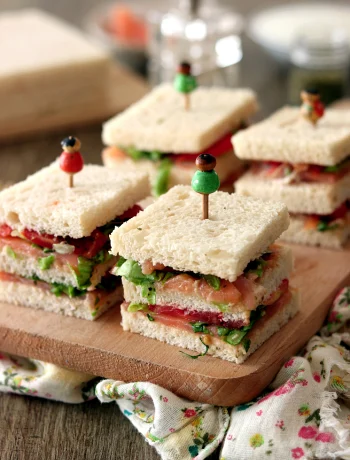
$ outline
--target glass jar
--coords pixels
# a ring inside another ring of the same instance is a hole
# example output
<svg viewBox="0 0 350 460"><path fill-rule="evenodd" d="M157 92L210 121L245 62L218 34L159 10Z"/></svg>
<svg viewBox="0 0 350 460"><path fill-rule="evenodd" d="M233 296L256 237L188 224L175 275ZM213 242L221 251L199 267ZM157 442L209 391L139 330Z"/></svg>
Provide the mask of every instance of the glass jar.
<svg viewBox="0 0 350 460"><path fill-rule="evenodd" d="M243 27L243 20L241 16L231 11L218 6L210 0L199 2L200 1L181 0L178 7L163 14L158 13L154 11L149 13L150 31L149 58L149 77L153 85L173 79L179 61L187 61L191 62L193 74L197 76L199 84L217 84L225 86L235 86L238 75L235 65L242 60L242 51L240 35Z"/></svg>
<svg viewBox="0 0 350 460"><path fill-rule="evenodd" d="M321 95L322 101L327 105L337 100L342 98L347 94L349 79L349 39L347 34L342 30L331 30L320 26L317 30L311 28L298 34L293 46L291 47L290 56L291 67L288 82L288 99L291 104L300 104L300 91L307 87L314 87L318 89Z"/></svg>

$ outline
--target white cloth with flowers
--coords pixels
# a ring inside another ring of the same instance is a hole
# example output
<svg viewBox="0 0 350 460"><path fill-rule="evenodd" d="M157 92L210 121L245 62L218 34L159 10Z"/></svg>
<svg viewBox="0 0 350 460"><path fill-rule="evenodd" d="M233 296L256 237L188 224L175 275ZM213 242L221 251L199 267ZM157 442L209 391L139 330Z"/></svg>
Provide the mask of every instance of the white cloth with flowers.
<svg viewBox="0 0 350 460"><path fill-rule="evenodd" d="M96 395L102 403L116 402L120 409L151 445L155 447L163 460L206 459L215 449L221 449L220 460L270 459L283 460L322 458L350 459L350 335L345 326L350 319L350 288L344 288L335 300L329 315L328 322L319 335L312 338L301 356L292 358L286 362L266 392L254 401L230 409L187 401L156 385L146 382L126 383L102 379L96 386ZM92 398L95 381L88 375L70 371L42 362L0 354L0 390L49 398L72 403L82 402Z"/></svg>

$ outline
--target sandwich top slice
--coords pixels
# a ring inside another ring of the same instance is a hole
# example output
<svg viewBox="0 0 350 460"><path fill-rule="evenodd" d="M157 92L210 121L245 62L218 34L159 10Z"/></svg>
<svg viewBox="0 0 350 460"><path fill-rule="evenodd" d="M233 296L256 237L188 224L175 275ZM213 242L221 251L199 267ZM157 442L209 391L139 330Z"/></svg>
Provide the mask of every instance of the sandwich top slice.
<svg viewBox="0 0 350 460"><path fill-rule="evenodd" d="M170 84L163 84L152 91L145 97L125 111L106 122L103 127L102 140L109 147L103 151L103 162L108 166L117 166L122 162L136 163L150 174L154 189L154 194L160 195L173 185L180 184L189 184L195 168L194 164L196 156L204 151L217 157L217 171L222 182L243 165L233 154L230 140L233 133L244 126L248 118L257 111L257 103L255 94L251 89L200 88L191 94L191 110L185 111L183 98Z"/></svg>
<svg viewBox="0 0 350 460"><path fill-rule="evenodd" d="M117 260L109 254L110 246L109 235L116 226L120 225L141 209L135 204L149 194L149 181L146 173L134 172L120 174L100 166L88 165L75 176L74 188L68 188L66 174L60 170L57 162L0 193L0 300L62 313L89 319L94 319L120 298L121 292L116 279L108 273Z"/></svg>
<svg viewBox="0 0 350 460"><path fill-rule="evenodd" d="M298 108L285 107L266 120L234 136L235 151L239 158L252 160L251 168L235 184L235 189L238 193L263 199L283 201L291 213L291 225L285 235L288 241L331 247L341 247L349 235L350 216L347 203L350 197L350 111L329 109L316 127L300 117Z"/></svg>
<svg viewBox="0 0 350 460"><path fill-rule="evenodd" d="M316 127L306 120L301 118L299 108L286 106L265 120L252 126L248 130L235 134L233 138L236 153L239 158L249 160L279 162L283 163L317 165L327 167L332 167L340 164L350 156L350 110L327 109L323 118L320 119Z"/></svg>
<svg viewBox="0 0 350 460"><path fill-rule="evenodd" d="M218 192L210 195L210 219L201 221L201 197L188 186L176 186L141 213L115 230L111 236L112 253L121 255L112 273L122 276L125 302L122 307L123 328L194 350L203 351L203 343L198 339L205 337L209 354L240 363L263 342L257 337L253 340L248 336L267 311L276 311L271 320L268 334L262 335L263 341L297 311L297 301L289 286L289 278L292 268L291 250L273 243L288 226L289 220L287 209L284 205Z"/></svg>

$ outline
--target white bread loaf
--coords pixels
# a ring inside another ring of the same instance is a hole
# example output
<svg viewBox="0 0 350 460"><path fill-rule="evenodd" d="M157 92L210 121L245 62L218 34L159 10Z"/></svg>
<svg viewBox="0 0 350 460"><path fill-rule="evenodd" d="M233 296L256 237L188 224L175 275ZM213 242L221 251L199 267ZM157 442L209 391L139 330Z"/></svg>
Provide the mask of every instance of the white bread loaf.
<svg viewBox="0 0 350 460"><path fill-rule="evenodd" d="M109 62L108 54L90 41L79 31L68 24L43 11L34 9L29 9L21 11L13 11L3 12L0 17L0 38L1 42L0 55L1 66L0 71L0 78L22 76L39 73L43 73L49 69L66 67L68 71L74 72L79 66L99 62ZM11 41L9 37L15 37Z"/></svg>
<svg viewBox="0 0 350 460"><path fill-rule="evenodd" d="M211 88L200 87L191 94L191 109L187 111L184 108L184 97L174 89L172 84L162 84L154 89L146 96L122 113L117 115L106 122L103 126L102 139L104 144L111 146L134 147L140 150L150 151L157 150L162 152L177 153L200 152L207 148L225 134L238 128L242 122L255 113L257 109L257 102L255 93L249 89L232 89L215 87Z"/></svg>
<svg viewBox="0 0 350 460"><path fill-rule="evenodd" d="M256 307L269 298L272 293L276 291L283 279L289 279L293 266L292 252L290 248L285 246L280 246L280 256L276 265L273 269L266 270L263 276L259 279L259 283L254 291L254 295L256 300ZM168 291L162 288L162 283L155 283L156 293L156 305L175 306L180 309L186 309L190 311L209 311L217 313L221 312L220 308L216 305L196 295L187 295L180 292ZM125 301L132 303L143 303L147 304L147 302L141 293L141 286L137 286L123 278L122 279ZM240 302L230 307L228 311L223 313L224 320L249 320L250 316L250 312L241 300Z"/></svg>
<svg viewBox="0 0 350 460"><path fill-rule="evenodd" d="M49 268L44 270L41 270L38 259L43 257L52 255L55 256L55 253L46 254L44 253L37 257L33 257L30 255L16 251L15 254L8 252L8 246L3 246L0 250L0 271L29 278L36 276L40 279L49 283L58 283L79 288L78 282L73 270L67 262L61 263L58 257ZM91 287L93 287L100 283L101 279L113 266L117 259L114 257L109 260L101 264L101 263L95 266L91 277Z"/></svg>
<svg viewBox="0 0 350 460"><path fill-rule="evenodd" d="M295 163L305 163L328 166L337 164L350 155L350 110L334 109L327 109L324 117L320 119L316 127L300 116L300 109L295 107L284 107L265 120L235 134L231 140L238 158L252 160L266 160Z"/></svg>
<svg viewBox="0 0 350 460"><path fill-rule="evenodd" d="M291 216L291 222L289 228L281 236L281 240L286 241L291 243L311 245L312 246L318 246L333 249L341 249L347 241L350 235L350 227L349 223L342 227L330 231L320 232L315 229L306 229L304 226L304 217Z"/></svg>
<svg viewBox="0 0 350 460"><path fill-rule="evenodd" d="M124 159L116 158L111 151L105 149L102 154L103 163L106 167L113 168L128 167L131 171L134 168L148 173L152 186L155 181L158 173L159 162L154 162L147 160L141 160L135 161L130 158ZM234 172L243 168L244 163L235 156L232 150L218 157L217 160L215 169L220 179L221 184L231 177ZM171 168L169 183L169 189L174 186L179 184L190 185L193 175L197 169L195 163L196 155L193 155L193 165L186 164L173 164Z"/></svg>
<svg viewBox="0 0 350 460"><path fill-rule="evenodd" d="M57 297L48 290L43 289L38 286L17 282L6 281L0 280L0 301L22 306L33 308L89 320L94 320L111 307L123 299L122 287L120 286L109 294L104 300L102 304L97 311L93 302L86 296L79 296L74 298L70 298L66 295L62 294L61 296Z"/></svg>
<svg viewBox="0 0 350 460"><path fill-rule="evenodd" d="M146 173L132 171L128 173L115 171L101 166L93 165L85 165L83 170L74 176L74 187L69 189L67 174L60 170L57 161L51 165L30 176L24 181L0 192L0 223L5 223L14 229L19 230L26 228L42 233L79 238L90 235L94 229L107 223L127 210L137 202L150 194L149 180Z"/></svg>
<svg viewBox="0 0 350 460"><path fill-rule="evenodd" d="M235 182L234 186L237 193L244 196L258 197L264 200L269 200L283 202L287 205L289 211L295 213L313 213L321 215L331 214L336 209L350 197L350 173L333 184L329 183L312 183L302 182L294 184L287 184L281 179L272 179L259 177L248 171Z"/></svg>
<svg viewBox="0 0 350 460"><path fill-rule="evenodd" d="M157 263L162 263L176 270L215 275L221 278L233 281L242 274L248 263L259 256L289 227L289 216L286 206L280 203L273 203L222 192L215 192L209 196L209 219L202 221L202 197L188 186L179 185L170 190L142 212L114 231L111 236L112 253L143 263L147 260Z"/></svg>
<svg viewBox="0 0 350 460"><path fill-rule="evenodd" d="M284 324L297 313L299 306L299 295L294 291L291 301L272 315L268 315L268 307L266 315L257 322L247 336L251 343L247 352L242 344L234 346L229 344L218 338L210 337L211 341L208 351L209 355L230 361L237 364L241 364L250 355L275 333L279 331ZM201 335L173 327L166 326L156 321L149 321L147 317L139 312L133 313L128 311L124 303L121 307L123 330L138 333L148 337L159 340L166 343L191 350L198 353L204 353L204 347L200 340Z"/></svg>

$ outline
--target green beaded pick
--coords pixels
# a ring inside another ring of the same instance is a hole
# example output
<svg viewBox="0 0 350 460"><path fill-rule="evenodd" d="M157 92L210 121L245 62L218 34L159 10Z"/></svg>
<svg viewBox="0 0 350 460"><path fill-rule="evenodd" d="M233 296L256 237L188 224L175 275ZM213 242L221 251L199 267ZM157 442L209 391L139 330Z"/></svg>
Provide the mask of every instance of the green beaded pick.
<svg viewBox="0 0 350 460"><path fill-rule="evenodd" d="M193 176L191 184L194 191L198 193L205 194L209 194L213 193L218 190L220 186L220 182L219 178L217 174L214 170L208 171L203 171L197 170Z"/></svg>
<svg viewBox="0 0 350 460"><path fill-rule="evenodd" d="M197 88L197 84L196 79L194 76L190 75L186 75L179 73L175 75L174 83L174 87L178 92L186 94L191 93L193 90Z"/></svg>
<svg viewBox="0 0 350 460"><path fill-rule="evenodd" d="M219 189L220 185L220 181L218 176L214 169L216 165L216 161L215 157L209 154L202 154L197 157L196 162L197 170L193 176L191 183L192 187L194 191L201 194L203 198L202 219L204 220L209 218L209 195L215 192Z"/></svg>

